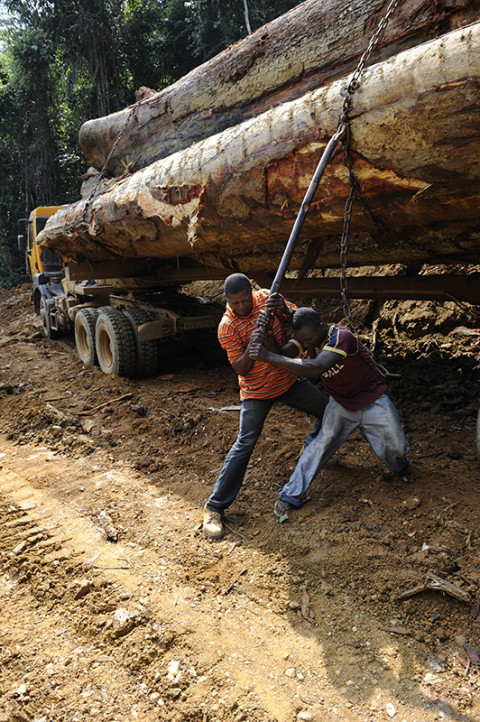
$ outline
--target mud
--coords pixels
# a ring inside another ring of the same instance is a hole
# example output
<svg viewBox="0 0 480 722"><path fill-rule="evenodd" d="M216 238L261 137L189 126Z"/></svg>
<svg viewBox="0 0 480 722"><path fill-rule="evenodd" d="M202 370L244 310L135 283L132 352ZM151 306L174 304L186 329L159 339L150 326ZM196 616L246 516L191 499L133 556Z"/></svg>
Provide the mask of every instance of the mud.
<svg viewBox="0 0 480 722"><path fill-rule="evenodd" d="M480 651L479 590L480 463L475 444L475 421L480 395L479 335L466 333L480 327L480 318L471 307L420 303L352 304L360 329L390 372L402 374L390 382L390 393L401 415L411 447L412 480L406 485L385 472L360 435L351 437L312 486L308 503L281 525L271 512L276 492L288 477L312 422L300 413L274 407L254 454L242 492L229 512L227 535L215 544L201 535L202 508L238 428L237 381L213 338L197 338L194 346L166 347L161 372L152 379L130 380L106 376L78 361L72 339L46 340L29 304L27 285L0 294L2 325L0 333L0 720L73 721L92 720L273 720L415 721L480 719L480 668L473 653ZM422 584L429 571L468 593L468 603L437 590L425 590L401 601L397 595ZM342 320L339 307L319 305L329 320Z"/></svg>

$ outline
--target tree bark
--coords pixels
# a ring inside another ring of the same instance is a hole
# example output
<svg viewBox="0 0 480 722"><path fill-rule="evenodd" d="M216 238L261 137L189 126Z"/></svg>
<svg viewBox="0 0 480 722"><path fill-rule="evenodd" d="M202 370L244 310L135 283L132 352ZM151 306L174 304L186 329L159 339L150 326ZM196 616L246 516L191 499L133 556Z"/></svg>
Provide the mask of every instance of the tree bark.
<svg viewBox="0 0 480 722"><path fill-rule="evenodd" d="M112 186L111 190L96 198L89 210L83 200L53 215L40 237L43 247L53 248L70 257L102 260L113 257L169 259L188 256L211 266L261 270L274 269L322 151L336 129L342 101L339 91L346 80L340 79L331 84L157 162ZM353 99L352 120L354 167L367 202L382 230L355 206L348 262L355 265L453 258L479 259L480 183L480 134L478 121L480 78L480 22L402 53L367 70L360 89ZM338 237L342 228L344 202L350 188L340 152L336 154L328 167L305 222L302 239L314 239L321 248L320 267L338 264ZM306 240L293 262L298 267L306 253Z"/></svg>
<svg viewBox="0 0 480 722"><path fill-rule="evenodd" d="M138 104L125 132L109 162L107 174L119 176L128 165L133 171L142 168L157 160L263 112L283 102L289 101L349 73L356 65L387 6L386 0L307 0L194 70L171 86ZM373 62L385 59L448 31L480 19L480 0L403 0L390 19ZM98 169L102 167L128 116L129 108L107 116L87 121L80 130L79 141L87 160Z"/></svg>

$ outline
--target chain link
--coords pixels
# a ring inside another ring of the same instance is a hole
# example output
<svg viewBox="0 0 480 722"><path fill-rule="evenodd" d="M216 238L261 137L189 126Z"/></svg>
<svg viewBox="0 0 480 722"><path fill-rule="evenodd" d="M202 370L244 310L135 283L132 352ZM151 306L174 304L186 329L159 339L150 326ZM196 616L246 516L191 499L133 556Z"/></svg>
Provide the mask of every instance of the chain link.
<svg viewBox="0 0 480 722"><path fill-rule="evenodd" d="M362 55L358 64L345 90L345 94L343 106L343 111L346 115L348 120L348 115L351 105L351 96L361 87L360 78L364 70L366 64L370 56L376 48L383 32L388 23L391 16L400 2L400 0L391 0L391 1L384 16L381 20L375 32L372 36L366 49Z"/></svg>
<svg viewBox="0 0 480 722"><path fill-rule="evenodd" d="M342 88L340 92L344 98L339 123L344 123L346 130L342 141L344 149L344 164L347 169L348 178L350 185L349 194L345 202L343 226L340 244L340 290L344 315L351 330L358 335L357 331L353 322L351 308L347 295L348 285L346 273L347 269L348 237L351 218L355 199L360 202L364 214L368 216L371 221L384 230L385 226L375 218L362 196L360 186L353 170L353 158L351 152L351 139L350 114L353 94L361 87L361 75L370 56L377 47L383 32L392 14L401 0L391 0L386 12L379 24L359 62L348 84Z"/></svg>

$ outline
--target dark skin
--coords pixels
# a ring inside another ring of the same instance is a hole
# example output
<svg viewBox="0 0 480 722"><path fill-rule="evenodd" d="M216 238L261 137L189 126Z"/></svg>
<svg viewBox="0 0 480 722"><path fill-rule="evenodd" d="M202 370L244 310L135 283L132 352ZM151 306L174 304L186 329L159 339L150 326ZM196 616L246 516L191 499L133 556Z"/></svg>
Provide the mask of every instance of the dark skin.
<svg viewBox="0 0 480 722"><path fill-rule="evenodd" d="M232 366L237 374L241 376L247 375L252 368L254 363L254 358L249 354L253 343L265 343L268 350L274 352L281 353L281 349L271 333L272 313L278 312L288 317L293 315L293 311L286 305L284 299L280 294L276 293L271 295L268 299L266 304L267 314L262 311L259 317L259 329L253 332L247 347L242 355ZM253 307L253 297L251 288L246 288L238 293L227 296L227 303L235 315L242 317L249 315Z"/></svg>
<svg viewBox="0 0 480 722"><path fill-rule="evenodd" d="M339 362L339 355L333 351L323 350L313 359L297 359L288 357L293 350L297 351L293 344L287 344L279 353L271 350L257 337L254 342L250 342L250 354L252 358L271 363L275 366L300 376L314 380L318 380L320 376ZM304 347L320 347L326 339L328 332L328 325L322 321L317 325L306 325L296 331L296 337Z"/></svg>

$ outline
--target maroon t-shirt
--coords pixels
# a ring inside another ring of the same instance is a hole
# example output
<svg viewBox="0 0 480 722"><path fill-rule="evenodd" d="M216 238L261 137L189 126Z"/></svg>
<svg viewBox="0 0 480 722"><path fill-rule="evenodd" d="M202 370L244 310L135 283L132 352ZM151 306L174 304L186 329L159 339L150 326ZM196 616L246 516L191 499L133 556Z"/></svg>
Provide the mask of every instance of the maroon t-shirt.
<svg viewBox="0 0 480 722"><path fill-rule="evenodd" d="M321 379L326 389L334 399L346 409L354 411L364 408L372 403L386 392L387 388L367 349L349 329L343 326L333 324L329 326L327 339L321 348L314 349L317 356L323 349L339 354L339 361L322 375Z"/></svg>

